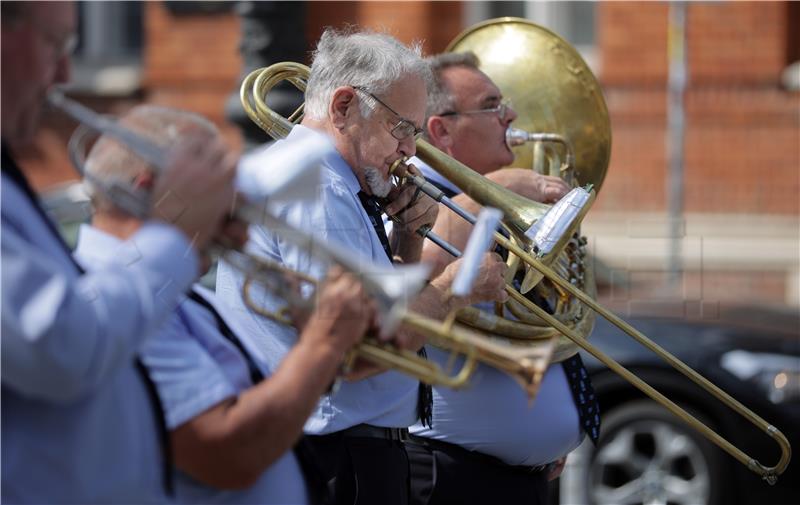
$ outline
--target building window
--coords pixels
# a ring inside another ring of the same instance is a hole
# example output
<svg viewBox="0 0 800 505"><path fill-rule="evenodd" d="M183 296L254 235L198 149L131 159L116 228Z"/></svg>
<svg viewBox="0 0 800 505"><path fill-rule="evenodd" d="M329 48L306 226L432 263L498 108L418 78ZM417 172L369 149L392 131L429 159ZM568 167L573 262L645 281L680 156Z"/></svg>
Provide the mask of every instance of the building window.
<svg viewBox="0 0 800 505"><path fill-rule="evenodd" d="M104 2L83 1L78 3L78 23L79 43L73 59L72 87L82 92L103 95L126 95L135 92L139 87L141 79L141 59L143 36L143 3L138 1L114 2Z"/></svg>

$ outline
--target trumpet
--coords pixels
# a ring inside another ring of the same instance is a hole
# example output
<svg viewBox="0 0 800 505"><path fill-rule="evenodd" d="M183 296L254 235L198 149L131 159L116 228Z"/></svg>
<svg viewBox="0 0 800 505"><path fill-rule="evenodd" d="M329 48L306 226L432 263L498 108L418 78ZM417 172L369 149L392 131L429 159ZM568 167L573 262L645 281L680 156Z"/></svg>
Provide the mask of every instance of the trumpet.
<svg viewBox="0 0 800 505"><path fill-rule="evenodd" d="M514 378L532 400L535 396L550 359L553 348L552 339L531 347L514 346L504 342L494 342L481 335L455 324L450 319L440 322L411 311L407 308L406 301L418 292L426 282L430 267L424 264L406 265L391 268L365 267L370 262L332 243L316 241L313 236L298 229L267 212L261 214L260 224L268 227L302 249L312 251L317 258L339 265L347 271L358 275L364 288L377 302L381 319L382 332L389 335L399 325L423 334L432 345L451 352L452 359L463 354L465 362L455 374L435 363L388 343L381 343L370 337L357 346L348 361L361 357L378 365L398 370L429 384L457 388L465 386L480 362L497 368ZM225 260L232 261L253 280L260 279L261 285L269 287L270 274L273 278L271 285L281 290L280 295L292 305L301 306L306 303L292 295L285 287L305 283L317 287L316 281L310 277L262 259L240 253L229 253ZM246 304L258 314L284 324L291 324L286 307L274 312L265 311L254 301L250 293L251 282L246 281L243 295Z"/></svg>
<svg viewBox="0 0 800 505"><path fill-rule="evenodd" d="M455 324L450 320L440 321L397 307L396 302L400 297L386 296L387 289L397 290L398 283L407 283L407 274L393 271L378 274L361 272L360 279L368 291L384 303L381 311L384 315L391 314L390 319L382 322L382 327L399 325L425 335L428 343L451 353L450 364L446 367L388 343L381 343L373 336L367 338L350 352L345 362L352 363L359 357L381 366L397 370L432 385L459 388L467 386L479 363L499 369L514 379L522 388L531 401L535 398L553 349L553 341L548 341L532 348L510 345L500 341L493 341L480 334ZM228 253L225 260L247 275L243 290L244 302L254 313L282 324L292 325L294 321L288 316L289 307L310 309L312 305L307 297L300 296L294 287L304 284L317 288L319 283L316 279L273 262L241 253ZM255 285L268 290L286 301L288 305L273 311L266 310L253 298L252 290ZM455 359L463 355L463 363L454 371Z"/></svg>
<svg viewBox="0 0 800 505"><path fill-rule="evenodd" d="M591 295L576 287L547 264L546 258L541 258L504 237L500 242L538 273L538 277L547 279L561 295L583 303L575 309L579 314L577 321L563 321L535 304L514 288L507 291L513 300L570 341L576 352L579 346L700 433L770 484L774 484L787 467L791 457L791 448L786 438L780 431L611 312L599 305ZM776 441L782 454L775 466L766 466L749 456L587 341L585 337L591 329L590 321L594 314L601 315L650 350ZM507 190L495 187L472 170L441 152L423 140L417 140L417 155L458 186L480 204L499 208L506 216L505 222L513 237L525 243L523 236L531 219L526 213L530 207L527 201L519 203L521 197L509 195ZM302 105L288 120L270 109L266 103L266 93L279 81L288 80L304 92L309 69L296 63L279 64L252 72L246 77L240 89L241 100L247 114L268 132L288 132L302 114Z"/></svg>
<svg viewBox="0 0 800 505"><path fill-rule="evenodd" d="M261 206L251 201L242 202L236 209L237 217L247 222L268 226L301 248L314 251L317 256L341 266L347 271L359 275L361 283L379 305L383 332L391 333L398 324L425 335L431 343L451 352L453 357L464 355L464 361L458 370L446 369L409 351L369 338L355 347L348 358L349 362L362 358L383 367L395 369L430 384L456 388L467 385L479 362L498 368L516 380L531 399L535 397L552 352L552 342L545 342L535 348L523 348L491 341L450 321L439 322L407 310L405 301L423 288L430 269L425 265L414 265L382 270L362 271L365 262L354 258L352 252L342 250L336 245L317 241L310 235L293 227L268 212L267 205ZM83 157L89 130L114 137L152 165L157 172L167 170L167 150L161 146L69 99L55 89L49 96L49 102L80 122L81 126L70 139L69 149L73 164L85 176ZM292 324L286 308L271 314L253 303L251 292L253 285L257 284L285 298L291 305L300 306L307 303L285 289L287 285L304 282L317 285L315 280L281 266L234 249L226 249L219 246L220 256L247 275L242 294L248 306L257 313L285 324ZM292 195L304 188L312 187L309 176L328 146L303 144L304 157L292 150L282 153L288 158L301 156L302 162L295 161L295 173L277 187L271 188L273 194ZM134 192L120 185L100 187L117 205L136 216L145 217L149 211L149 202L145 195Z"/></svg>

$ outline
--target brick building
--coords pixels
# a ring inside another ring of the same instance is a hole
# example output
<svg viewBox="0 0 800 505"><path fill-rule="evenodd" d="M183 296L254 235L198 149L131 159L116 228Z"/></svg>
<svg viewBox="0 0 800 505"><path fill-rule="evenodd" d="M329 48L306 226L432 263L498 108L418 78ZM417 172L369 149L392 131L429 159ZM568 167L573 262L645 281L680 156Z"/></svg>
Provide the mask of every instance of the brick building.
<svg viewBox="0 0 800 505"><path fill-rule="evenodd" d="M685 93L686 135L684 154L683 216L678 228L668 226L667 100L669 4L660 2L555 3L539 2L303 2L293 44L311 48L324 26L348 23L388 31L404 41L422 40L426 53L440 52L454 36L471 23L501 15L522 16L550 27L578 46L597 74L605 93L611 117L613 140L611 163L600 195L584 226L609 284L605 298L616 310L651 311L712 317L726 304L748 302L797 307L800 302L800 92L787 89L782 78L790 64L800 59L800 5L792 2L689 3L686 20L688 83ZM86 41L76 67L76 81L83 83L72 94L98 109L116 114L141 101L173 105L201 112L219 125L234 145L243 146L238 128L226 119L243 66L239 51L242 21L233 4L222 2L154 2L101 4L82 7L82 35L95 33L94 47ZM40 137L37 149L26 151L24 165L39 190L72 177L63 147L71 124L55 116ZM136 50L115 62L117 74L107 75L108 60L88 58L92 48L104 53L104 40L119 34L114 25L130 30ZM676 285L666 283L669 244L678 246L683 271ZM270 42L278 55L289 39L278 38ZM102 22L106 32L91 31ZM273 33L280 32L281 20L273 26Z"/></svg>

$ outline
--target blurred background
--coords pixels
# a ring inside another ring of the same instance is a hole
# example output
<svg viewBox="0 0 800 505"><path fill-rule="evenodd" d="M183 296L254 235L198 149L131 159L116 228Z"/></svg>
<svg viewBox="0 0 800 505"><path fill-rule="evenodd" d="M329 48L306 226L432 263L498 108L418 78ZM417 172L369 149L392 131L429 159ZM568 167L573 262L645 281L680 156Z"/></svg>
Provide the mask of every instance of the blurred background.
<svg viewBox="0 0 800 505"><path fill-rule="evenodd" d="M499 16L519 16L548 27L576 46L601 82L610 112L613 140L610 166L603 187L583 229L598 260L602 300L621 313L656 313L663 316L713 319L743 303L796 310L800 304L800 135L800 4L793 2L700 2L687 4L682 21L674 16L675 3L653 2L80 2L80 44L74 59L72 95L95 109L117 115L140 101L163 104L200 112L218 124L232 144L240 148L269 140L245 117L238 102L238 83L245 72L277 61L306 61L324 27L351 24L390 32L403 41L422 40L426 54L440 53L457 34L474 23ZM38 190L49 190L74 177L63 145L75 125L59 116L50 118L35 147L23 153L23 165ZM293 89L273 93L270 100L278 109L287 108L301 99ZM683 124L668 121L680 111ZM669 139L682 138L682 149Z"/></svg>
<svg viewBox="0 0 800 505"><path fill-rule="evenodd" d="M239 81L250 70L285 60L306 62L324 27L352 25L386 31L405 42L422 41L426 55L441 52L465 27L499 16L518 16L550 28L576 47L600 81L609 108L613 141L609 169L596 202L582 226L596 263L600 301L624 317L634 317L634 325L785 432L796 449L800 444L800 120L800 3L794 2L216 2L80 2L80 43L74 60L71 96L102 112L118 115L138 103L147 102L189 109L214 120L234 147L243 150L270 140L245 115L239 104ZM800 476L792 464L777 486L771 488L592 360L587 361L603 410L604 435L598 447L583 446L571 455L564 476L554 486L553 500L564 504L607 503L798 503ZM605 323L597 323L593 342L768 465L777 461L777 451L766 436L749 427L706 395L685 388L686 380L636 349ZM21 164L60 221L77 221L88 217L88 208L74 192L75 171L70 167L65 145L76 125L58 115L51 115L33 147L21 153ZM269 96L271 107L290 112L303 98L293 88L279 88Z"/></svg>

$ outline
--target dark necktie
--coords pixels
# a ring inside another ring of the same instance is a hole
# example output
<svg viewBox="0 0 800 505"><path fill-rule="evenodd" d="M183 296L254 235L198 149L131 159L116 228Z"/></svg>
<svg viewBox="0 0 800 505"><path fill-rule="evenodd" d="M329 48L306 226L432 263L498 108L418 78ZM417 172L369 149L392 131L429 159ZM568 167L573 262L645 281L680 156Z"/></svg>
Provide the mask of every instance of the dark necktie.
<svg viewBox="0 0 800 505"><path fill-rule="evenodd" d="M375 232L389 260L392 261L393 256L389 242L386 234L382 216L382 209L375 197L368 195L362 191L359 191L358 196L362 205L368 216Z"/></svg>
<svg viewBox="0 0 800 505"><path fill-rule="evenodd" d="M393 256L384 225L383 220L381 207L375 198L359 190L358 196L361 203L369 218L375 232L389 260L392 261ZM423 425L430 427L432 423L432 389L430 385L420 382L418 396L417 413ZM419 357L428 358L424 346L418 352Z"/></svg>
<svg viewBox="0 0 800 505"><path fill-rule="evenodd" d="M600 419L599 406L591 380L579 354L575 355L562 362L579 415L579 421L582 429L589 437L595 446L599 437L601 420Z"/></svg>
<svg viewBox="0 0 800 505"><path fill-rule="evenodd" d="M169 496L173 496L172 457L171 445L168 440L168 433L165 415L155 384L150 377L145 366L138 356L134 360L135 369L144 383L156 420L159 442L164 456L163 475L164 488ZM3 141L0 156L2 163L2 169L12 180L25 195L77 270L80 275L84 274L85 270L74 258L71 251L53 222L43 209L38 197L29 184L27 180L9 153Z"/></svg>

